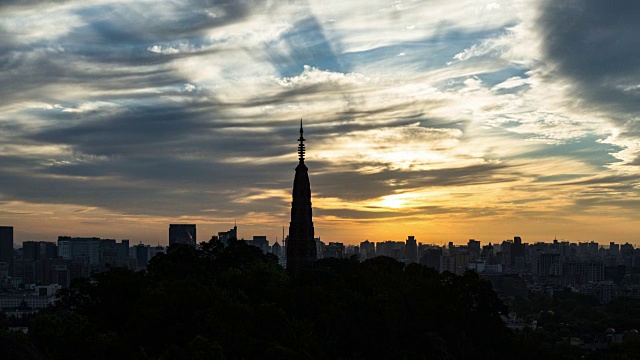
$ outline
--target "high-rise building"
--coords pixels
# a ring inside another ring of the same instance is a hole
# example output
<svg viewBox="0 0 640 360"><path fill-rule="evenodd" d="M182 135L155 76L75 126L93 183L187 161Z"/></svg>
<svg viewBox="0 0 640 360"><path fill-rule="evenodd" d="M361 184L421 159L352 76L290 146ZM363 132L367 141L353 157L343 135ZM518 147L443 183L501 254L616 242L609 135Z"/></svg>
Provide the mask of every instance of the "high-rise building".
<svg viewBox="0 0 640 360"><path fill-rule="evenodd" d="M141 243L133 246L138 270L145 270L150 259L150 245L146 245Z"/></svg>
<svg viewBox="0 0 640 360"><path fill-rule="evenodd" d="M13 241L13 226L0 226L0 263L7 263L8 275L11 276L13 272L13 260L14 256Z"/></svg>
<svg viewBox="0 0 640 360"><path fill-rule="evenodd" d="M376 256L386 256L391 257L399 261L401 261L404 256L405 247L405 243L400 241L394 241L388 240L383 242L378 242L376 245Z"/></svg>
<svg viewBox="0 0 640 360"><path fill-rule="evenodd" d="M362 260L370 259L371 258L375 257L375 243L368 241L370 240L366 240L362 242L361 242L359 246L360 250L360 256Z"/></svg>
<svg viewBox="0 0 640 360"><path fill-rule="evenodd" d="M178 244L185 244L194 246L197 244L196 231L196 224L170 224L169 231L169 245Z"/></svg>
<svg viewBox="0 0 640 360"><path fill-rule="evenodd" d="M537 261L537 275L541 276L560 275L562 269L560 255L558 254L541 254Z"/></svg>
<svg viewBox="0 0 640 360"><path fill-rule="evenodd" d="M27 241L23 243L23 259L36 260L54 259L58 257L57 250L57 246L54 242L34 241Z"/></svg>
<svg viewBox="0 0 640 360"><path fill-rule="evenodd" d="M524 246L521 237L515 235L513 242L509 242L506 244L510 244L509 249L509 267L514 271L519 271L523 270L521 265L524 265ZM507 253L504 248L502 253Z"/></svg>
<svg viewBox="0 0 640 360"><path fill-rule="evenodd" d="M260 248L263 252L264 253L268 253L269 251L269 244L266 236L253 236L253 240L246 242L256 247Z"/></svg>
<svg viewBox="0 0 640 360"><path fill-rule="evenodd" d="M62 257L63 259L77 261L81 260L91 265L98 265L100 261L100 238L94 237L90 238L86 238L63 236L58 236L58 256Z"/></svg>
<svg viewBox="0 0 640 360"><path fill-rule="evenodd" d="M417 247L417 243L414 236L408 236L408 239L406 240L405 249L406 257L409 263L417 263L418 261Z"/></svg>
<svg viewBox="0 0 640 360"><path fill-rule="evenodd" d="M282 247L278 242L276 238L276 241L272 247L271 248L271 253L275 255L279 258L282 256Z"/></svg>
<svg viewBox="0 0 640 360"><path fill-rule="evenodd" d="M116 267L123 267L128 265L129 253L129 240L125 239L118 243L113 239L102 239L99 243L99 257L101 266L105 268Z"/></svg>
<svg viewBox="0 0 640 360"><path fill-rule="evenodd" d="M443 254L441 247L426 249L423 255L420 260L420 263L427 266L435 269L440 271L440 260Z"/></svg>
<svg viewBox="0 0 640 360"><path fill-rule="evenodd" d="M291 274L297 274L307 265L316 261L317 257L317 250L314 238L314 228L312 218L311 193L307 166L304 163L305 148L303 135L302 120L300 126L300 134L298 150L299 162L295 170L295 175L292 196L291 219L289 230L289 239L286 245L287 257L287 271Z"/></svg>
<svg viewBox="0 0 640 360"><path fill-rule="evenodd" d="M225 245L223 246L228 246L229 241L232 239L237 240L237 225L234 225L234 227L228 231L224 232L218 232L218 239Z"/></svg>
<svg viewBox="0 0 640 360"><path fill-rule="evenodd" d="M481 245L480 241L477 241L473 239L469 239L467 246L468 252L469 250L471 260L475 260L479 258L480 258L481 250Z"/></svg>

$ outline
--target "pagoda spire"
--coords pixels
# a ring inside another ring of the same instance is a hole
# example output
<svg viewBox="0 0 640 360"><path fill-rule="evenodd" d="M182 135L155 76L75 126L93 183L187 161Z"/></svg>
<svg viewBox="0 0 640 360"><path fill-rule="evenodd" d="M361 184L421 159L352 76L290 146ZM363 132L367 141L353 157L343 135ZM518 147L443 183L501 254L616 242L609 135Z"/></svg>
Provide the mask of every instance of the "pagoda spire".
<svg viewBox="0 0 640 360"><path fill-rule="evenodd" d="M304 163L305 147L304 143L305 139L303 136L303 132L302 119L300 121L300 136L298 140L299 142L298 151L299 159L299 163Z"/></svg>

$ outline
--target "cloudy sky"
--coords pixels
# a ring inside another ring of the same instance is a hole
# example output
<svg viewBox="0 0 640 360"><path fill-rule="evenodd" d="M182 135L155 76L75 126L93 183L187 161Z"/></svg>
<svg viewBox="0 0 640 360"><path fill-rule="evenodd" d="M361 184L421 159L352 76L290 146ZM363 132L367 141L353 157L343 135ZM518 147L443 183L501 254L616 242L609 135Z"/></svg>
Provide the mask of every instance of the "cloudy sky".
<svg viewBox="0 0 640 360"><path fill-rule="evenodd" d="M168 223L196 222L199 241L232 227L237 218L240 236L267 235L271 241L282 238L282 226L288 226L299 122L303 118L308 151L315 229L324 241L401 240L412 234L422 243L465 242L470 238L495 242L518 235L529 242L550 240L640 242L640 21L640 2L581 0L549 1L356 1L122 0L34 1L2 0L0 14L0 225L14 225L17 240L55 240L58 235L95 236L167 244Z"/></svg>

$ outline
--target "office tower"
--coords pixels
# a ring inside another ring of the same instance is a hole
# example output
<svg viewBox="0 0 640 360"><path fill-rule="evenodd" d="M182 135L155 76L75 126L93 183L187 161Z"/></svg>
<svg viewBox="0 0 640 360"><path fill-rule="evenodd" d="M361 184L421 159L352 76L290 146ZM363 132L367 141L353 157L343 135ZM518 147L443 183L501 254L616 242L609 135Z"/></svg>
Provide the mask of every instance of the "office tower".
<svg viewBox="0 0 640 360"><path fill-rule="evenodd" d="M125 266L128 264L129 256L129 240L127 239L122 239L120 244L116 244L117 252L117 263L121 266Z"/></svg>
<svg viewBox="0 0 640 360"><path fill-rule="evenodd" d="M116 267L123 267L128 265L129 253L129 240L125 239L119 243L112 239L103 239L99 241L99 257L101 266L105 268Z"/></svg>
<svg viewBox="0 0 640 360"><path fill-rule="evenodd" d="M73 238L68 236L58 236L58 256L62 257L63 259L77 261L81 260L91 265L98 265L100 260L100 238L95 237L89 238L83 238L77 237Z"/></svg>
<svg viewBox="0 0 640 360"><path fill-rule="evenodd" d="M525 259L524 245L520 236L515 236L513 242L511 246L510 259L510 265L513 270L521 271L524 267Z"/></svg>
<svg viewBox="0 0 640 360"><path fill-rule="evenodd" d="M325 258L343 258L345 253L345 247L343 243L335 242L329 242L329 244L325 246L322 252L322 257Z"/></svg>
<svg viewBox="0 0 640 360"><path fill-rule="evenodd" d="M13 226L0 226L0 263L7 263L8 275L12 277L13 271L13 259L14 255L13 242Z"/></svg>
<svg viewBox="0 0 640 360"><path fill-rule="evenodd" d="M54 242L34 241L27 241L23 243L23 259L36 260L55 259L58 255L57 246Z"/></svg>
<svg viewBox="0 0 640 360"><path fill-rule="evenodd" d="M133 246L138 270L145 270L150 259L150 245L146 245L141 243Z"/></svg>
<svg viewBox="0 0 640 360"><path fill-rule="evenodd" d="M474 260L480 258L481 250L481 246L480 241L477 241L473 239L469 239L467 246L468 252L469 250L471 260Z"/></svg>
<svg viewBox="0 0 640 360"><path fill-rule="evenodd" d="M417 248L417 243L414 237L415 236L408 236L408 238L406 241L405 248L406 256L407 260L411 263L417 263L418 261Z"/></svg>
<svg viewBox="0 0 640 360"><path fill-rule="evenodd" d="M272 247L271 248L271 253L279 257L279 259L282 255L282 247L278 242L276 238L276 241Z"/></svg>
<svg viewBox="0 0 640 360"><path fill-rule="evenodd" d="M267 239L266 236L253 236L252 245L257 247L261 249L264 253L268 253L269 251L269 244Z"/></svg>
<svg viewBox="0 0 640 360"><path fill-rule="evenodd" d="M368 241L370 240L366 240L362 242L361 242L359 246L360 250L360 258L363 260L369 259L375 257L375 243Z"/></svg>
<svg viewBox="0 0 640 360"><path fill-rule="evenodd" d="M218 232L218 239L222 242L224 246L228 246L230 240L232 239L237 240L237 225L234 224L234 227L228 231L224 232Z"/></svg>
<svg viewBox="0 0 640 360"><path fill-rule="evenodd" d="M302 124L301 120L299 144L298 148L299 162L295 170L295 175L292 196L291 219L289 230L289 239L286 245L287 257L287 271L291 274L297 274L307 265L316 261L317 257L317 251L314 236L314 229L312 219L311 192L307 166L304 163L305 149Z"/></svg>
<svg viewBox="0 0 640 360"><path fill-rule="evenodd" d="M169 231L169 245L178 244L186 244L195 246L197 244L196 231L196 224L170 224Z"/></svg>

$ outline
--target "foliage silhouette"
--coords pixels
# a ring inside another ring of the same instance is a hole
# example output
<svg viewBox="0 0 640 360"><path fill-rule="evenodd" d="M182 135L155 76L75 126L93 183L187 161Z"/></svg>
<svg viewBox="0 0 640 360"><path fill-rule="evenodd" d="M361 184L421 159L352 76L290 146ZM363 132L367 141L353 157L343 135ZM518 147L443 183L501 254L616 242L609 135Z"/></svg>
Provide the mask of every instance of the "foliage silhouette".
<svg viewBox="0 0 640 360"><path fill-rule="evenodd" d="M245 358L312 359L359 359L382 358L407 359L500 359L523 358L544 341L533 335L529 338L515 335L505 327L499 315L506 310L488 283L470 271L459 277L448 273L441 274L417 263L406 266L391 258L379 257L362 262L353 259L321 259L291 279L279 264L277 258L241 241L230 241L226 248L214 238L197 249L184 245L171 246L167 253L154 257L145 273L116 268L75 283L63 295L58 307L53 311L41 313L31 321L29 339L44 357L50 359L230 359ZM558 349L550 342L548 354Z"/></svg>

